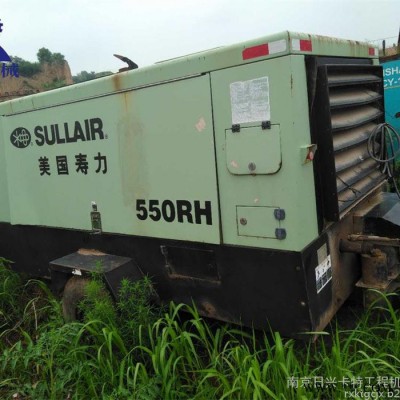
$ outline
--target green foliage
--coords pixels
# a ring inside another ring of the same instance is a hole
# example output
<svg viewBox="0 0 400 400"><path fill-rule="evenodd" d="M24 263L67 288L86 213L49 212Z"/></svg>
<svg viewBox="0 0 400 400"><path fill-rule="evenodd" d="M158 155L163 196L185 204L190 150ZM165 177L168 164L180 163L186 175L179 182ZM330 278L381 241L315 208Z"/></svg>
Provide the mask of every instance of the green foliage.
<svg viewBox="0 0 400 400"><path fill-rule="evenodd" d="M18 69L20 76L27 77L29 78L41 72L41 66L39 63L35 62L30 62L16 56L12 56L12 62L17 63L18 65Z"/></svg>
<svg viewBox="0 0 400 400"><path fill-rule="evenodd" d="M74 83L79 83L95 79L101 77L109 75L113 74L112 73L111 71L105 71L99 72L97 73L93 71L89 72L84 70L80 72L76 75L72 77Z"/></svg>
<svg viewBox="0 0 400 400"><path fill-rule="evenodd" d="M99 274L93 274L91 281L88 284L85 291L86 296L79 306L84 317L84 321L88 323L92 321L98 321L107 325L108 324L113 326L116 325L117 316L115 308L109 292L106 288Z"/></svg>
<svg viewBox="0 0 400 400"><path fill-rule="evenodd" d="M51 59L50 63L56 64L63 65L65 61L65 56L60 53L52 53Z"/></svg>
<svg viewBox="0 0 400 400"><path fill-rule="evenodd" d="M46 90L51 90L66 86L65 80L54 78L52 82L50 82L43 84L43 88Z"/></svg>
<svg viewBox="0 0 400 400"><path fill-rule="evenodd" d="M148 302L154 295L150 281L146 279L136 283L123 280L119 297L115 304L106 292L100 275L94 276L82 305L83 321L65 324L60 317L60 305L39 281L24 281L10 270L7 262L0 259L0 277L1 283L0 304L2 315L7 314L7 319L2 328L0 364L0 398L11 398L16 392L20 398L37 399L103 399L115 400L142 399L154 400L163 399L326 399L345 398L343 385L321 390L287 384L295 379L323 377L335 380L374 377L398 377L400 373L400 316L386 297L360 319L356 329L349 331L334 328L327 342L321 340L307 344L282 339L278 333L266 336L251 330L245 331L229 325L211 325L202 319L195 307L171 304L169 309L156 309ZM4 331L13 332L14 336L6 335Z"/></svg>
<svg viewBox="0 0 400 400"><path fill-rule="evenodd" d="M63 65L65 61L65 57L60 53L54 53L50 52L47 48L40 48L37 54L38 62L31 62L23 59L23 58L16 56L11 57L13 62L18 64L18 69L20 76L26 77L30 78L42 71L42 66L44 63L60 65ZM64 81L59 80L57 83L53 83L49 84L49 87L45 87L45 89L52 89L66 85Z"/></svg>
<svg viewBox="0 0 400 400"><path fill-rule="evenodd" d="M80 83L86 81L91 80L96 78L96 73L93 71L90 72L86 71L82 71L77 74L78 75L73 76L73 82L76 83Z"/></svg>
<svg viewBox="0 0 400 400"><path fill-rule="evenodd" d="M46 48L40 48L37 53L37 58L39 62L39 63L43 64L44 63L51 63L51 61L52 53Z"/></svg>
<svg viewBox="0 0 400 400"><path fill-rule="evenodd" d="M60 64L62 65L65 61L65 56L60 53L53 53L48 49L43 47L38 50L37 54L37 58L40 64L46 63L51 64Z"/></svg>
<svg viewBox="0 0 400 400"><path fill-rule="evenodd" d="M17 315L21 312L19 302L18 296L17 296L21 286L21 279L19 275L11 271L10 266L11 262L3 258L0 258L0 328L2 329L10 327Z"/></svg>
<svg viewBox="0 0 400 400"><path fill-rule="evenodd" d="M40 64L47 63L51 63L52 55L52 53L46 48L40 48L37 53L37 58Z"/></svg>
<svg viewBox="0 0 400 400"><path fill-rule="evenodd" d="M61 321L61 309L58 302L51 296L48 288L42 281L34 280L23 280L20 275L15 272L10 268L11 262L0 258L0 350L4 344L9 344L14 342L21 338L25 333L37 335L42 327L41 324L44 320L49 325Z"/></svg>
<svg viewBox="0 0 400 400"><path fill-rule="evenodd" d="M142 281L132 282L126 279L122 279L119 295L116 306L119 312L119 325L122 335L128 342L129 348L138 344L140 340L145 341L145 335L142 331L142 327L152 326L161 315L161 309L151 305L151 300L155 295L150 279L146 276Z"/></svg>

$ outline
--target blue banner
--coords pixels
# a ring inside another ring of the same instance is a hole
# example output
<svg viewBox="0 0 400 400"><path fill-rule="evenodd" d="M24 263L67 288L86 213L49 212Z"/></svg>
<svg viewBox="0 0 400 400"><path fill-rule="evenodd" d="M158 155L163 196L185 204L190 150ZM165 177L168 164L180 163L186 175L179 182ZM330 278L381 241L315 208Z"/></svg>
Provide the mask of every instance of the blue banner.
<svg viewBox="0 0 400 400"><path fill-rule="evenodd" d="M385 118L386 122L393 126L400 135L400 59L398 60L386 62L382 64L384 77L384 90L385 112Z"/></svg>

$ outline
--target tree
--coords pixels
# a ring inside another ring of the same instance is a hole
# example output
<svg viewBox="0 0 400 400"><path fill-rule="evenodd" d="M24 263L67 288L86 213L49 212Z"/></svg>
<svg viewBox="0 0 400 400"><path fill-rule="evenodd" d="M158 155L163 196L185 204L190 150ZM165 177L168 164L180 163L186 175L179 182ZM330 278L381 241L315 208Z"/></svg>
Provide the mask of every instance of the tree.
<svg viewBox="0 0 400 400"><path fill-rule="evenodd" d="M60 53L53 53L51 57L51 62L56 64L60 64L60 65L64 64L65 60L65 56Z"/></svg>
<svg viewBox="0 0 400 400"><path fill-rule="evenodd" d="M31 77L40 72L41 72L41 67L39 63L35 62L33 63L25 60L20 57L16 56L11 56L12 62L18 64L19 70L19 74L22 76L27 77Z"/></svg>
<svg viewBox="0 0 400 400"><path fill-rule="evenodd" d="M51 63L52 59L52 54L48 49L43 47L38 50L37 57L40 64L47 63Z"/></svg>
<svg viewBox="0 0 400 400"><path fill-rule="evenodd" d="M97 78L105 76L112 74L112 72L110 71L105 71L99 72L97 73L93 71L89 72L84 70L84 71L79 72L77 75L73 76L73 82L75 83L79 83L91 80Z"/></svg>
<svg viewBox="0 0 400 400"><path fill-rule="evenodd" d="M94 79L96 77L96 73L93 71L89 72L84 70L80 72L77 75L73 76L73 79L74 83L79 83Z"/></svg>

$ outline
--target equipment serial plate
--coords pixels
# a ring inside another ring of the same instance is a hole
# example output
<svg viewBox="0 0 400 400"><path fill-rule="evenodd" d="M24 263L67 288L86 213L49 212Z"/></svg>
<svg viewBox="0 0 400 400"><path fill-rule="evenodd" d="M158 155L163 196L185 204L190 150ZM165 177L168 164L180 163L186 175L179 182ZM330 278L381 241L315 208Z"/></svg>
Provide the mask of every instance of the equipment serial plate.
<svg viewBox="0 0 400 400"><path fill-rule="evenodd" d="M324 261L317 266L315 270L316 277L316 281L317 293L319 293L328 283L332 278L331 257L329 254L324 260Z"/></svg>

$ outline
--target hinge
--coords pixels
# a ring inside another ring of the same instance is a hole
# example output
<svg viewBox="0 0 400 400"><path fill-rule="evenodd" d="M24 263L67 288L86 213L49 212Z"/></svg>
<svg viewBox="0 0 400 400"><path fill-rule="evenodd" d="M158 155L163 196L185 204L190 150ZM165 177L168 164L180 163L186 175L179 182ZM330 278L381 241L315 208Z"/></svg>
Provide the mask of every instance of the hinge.
<svg viewBox="0 0 400 400"><path fill-rule="evenodd" d="M271 129L271 122L269 121L262 121L261 126L263 130L267 129Z"/></svg>
<svg viewBox="0 0 400 400"><path fill-rule="evenodd" d="M279 208L274 210L274 215L276 219L280 221L285 219L285 211L286 210L282 209Z"/></svg>
<svg viewBox="0 0 400 400"><path fill-rule="evenodd" d="M231 130L232 128L232 132L240 132L240 124L233 124Z"/></svg>

